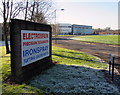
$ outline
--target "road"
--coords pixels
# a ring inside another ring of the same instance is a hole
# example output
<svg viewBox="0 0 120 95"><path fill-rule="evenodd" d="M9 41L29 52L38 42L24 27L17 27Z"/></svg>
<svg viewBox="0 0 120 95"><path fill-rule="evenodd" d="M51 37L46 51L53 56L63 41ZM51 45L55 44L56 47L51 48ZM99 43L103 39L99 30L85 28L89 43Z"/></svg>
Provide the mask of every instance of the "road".
<svg viewBox="0 0 120 95"><path fill-rule="evenodd" d="M4 41L0 41L0 46L5 46L5 42ZM10 41L8 41L9 46L10 45Z"/></svg>
<svg viewBox="0 0 120 95"><path fill-rule="evenodd" d="M86 42L75 40L70 39L70 37L61 37L57 38L57 40L56 42L54 38L52 41L54 43L56 43L54 44L60 47L63 47L69 49L80 51L85 52L98 57L102 59L103 61L108 62L109 60L109 54L113 54L115 57L116 58L115 63L116 63L120 62L120 56L117 55L119 55L118 52L120 52L120 45L118 46L119 45L104 44L100 43Z"/></svg>

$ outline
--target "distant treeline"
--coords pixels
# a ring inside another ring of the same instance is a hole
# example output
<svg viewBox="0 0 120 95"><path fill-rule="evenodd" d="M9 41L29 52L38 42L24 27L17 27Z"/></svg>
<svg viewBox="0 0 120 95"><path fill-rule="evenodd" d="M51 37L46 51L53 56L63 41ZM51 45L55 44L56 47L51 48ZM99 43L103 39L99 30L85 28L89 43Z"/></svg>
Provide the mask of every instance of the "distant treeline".
<svg viewBox="0 0 120 95"><path fill-rule="evenodd" d="M102 30L98 29L94 29L94 34L111 34L116 35L120 35L120 30L104 30L100 29Z"/></svg>

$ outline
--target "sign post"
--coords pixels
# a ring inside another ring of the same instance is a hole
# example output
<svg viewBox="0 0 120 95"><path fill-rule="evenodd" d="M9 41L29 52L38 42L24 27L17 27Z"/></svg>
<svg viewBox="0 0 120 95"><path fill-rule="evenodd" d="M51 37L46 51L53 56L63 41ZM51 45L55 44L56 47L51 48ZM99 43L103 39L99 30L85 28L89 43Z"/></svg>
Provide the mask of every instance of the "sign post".
<svg viewBox="0 0 120 95"><path fill-rule="evenodd" d="M111 54L110 53L110 57L109 66L109 74L110 76L111 68L111 64L112 66L112 82L114 78L114 61L115 57Z"/></svg>
<svg viewBox="0 0 120 95"><path fill-rule="evenodd" d="M49 25L44 24L40 24L32 22L15 19L12 19L11 22L10 31L11 53L11 68L12 76L15 82L22 83L20 82L25 81L29 79L33 76L39 73L44 70L53 65L52 63L51 52L51 26Z"/></svg>

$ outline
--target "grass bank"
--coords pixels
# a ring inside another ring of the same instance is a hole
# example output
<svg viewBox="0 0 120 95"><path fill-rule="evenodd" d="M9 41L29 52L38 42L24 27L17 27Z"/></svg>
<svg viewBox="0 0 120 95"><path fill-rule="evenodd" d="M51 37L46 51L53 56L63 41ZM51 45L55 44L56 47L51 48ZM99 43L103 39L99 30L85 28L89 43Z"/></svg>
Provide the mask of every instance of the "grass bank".
<svg viewBox="0 0 120 95"><path fill-rule="evenodd" d="M120 35L92 35L88 36L78 36L73 38L73 39L83 41L93 42L102 43L111 44L120 45L120 40L119 42Z"/></svg>
<svg viewBox="0 0 120 95"><path fill-rule="evenodd" d="M74 36L72 35L57 35L57 37L65 37L68 36L66 37ZM52 37L56 37L56 35L52 35Z"/></svg>
<svg viewBox="0 0 120 95"><path fill-rule="evenodd" d="M2 92L3 94L8 93L11 95L14 95L16 93L41 93L43 95L46 93L41 89L39 89L35 87L30 86L26 83L20 84L22 85L15 84L5 83L5 81L11 74L11 72L10 61L11 63L10 58L10 54L5 54L5 48L6 47L2 46L0 48L0 60L2 63L0 66L0 73L2 73L2 79L0 76L1 79L0 80L2 80Z"/></svg>
<svg viewBox="0 0 120 95"><path fill-rule="evenodd" d="M85 53L72 50L64 49L65 48L54 47L53 45L52 50L52 59L60 64L65 65L69 65L82 66L86 68L90 68L97 69L106 69L108 65L103 63L99 62L99 59L93 56L86 54ZM2 74L2 78L1 80L3 81L2 87L3 93L8 93L12 95L12 94L17 93L42 93L42 95L44 95L46 91L46 90L44 89L48 87L40 88L36 86L34 86L28 83L24 83L20 85L16 84L12 84L6 83L4 81L11 75L10 62L10 54L5 55L5 47L0 47L0 51L2 51L2 53L0 53L0 58L2 61L2 68L1 70ZM36 83L35 81L32 81L33 84ZM32 79L34 80L36 78ZM59 66L58 68L60 69ZM61 73L62 76L62 71ZM62 66L61 69L62 70ZM84 89L83 87L82 89Z"/></svg>
<svg viewBox="0 0 120 95"><path fill-rule="evenodd" d="M103 69L107 68L107 64L101 63L99 58L96 57L82 52L71 50L63 48L57 47L53 47L52 53L53 51L53 55L52 58L53 56L53 61L56 61L60 63L58 64L71 65L81 66L90 67L96 69Z"/></svg>

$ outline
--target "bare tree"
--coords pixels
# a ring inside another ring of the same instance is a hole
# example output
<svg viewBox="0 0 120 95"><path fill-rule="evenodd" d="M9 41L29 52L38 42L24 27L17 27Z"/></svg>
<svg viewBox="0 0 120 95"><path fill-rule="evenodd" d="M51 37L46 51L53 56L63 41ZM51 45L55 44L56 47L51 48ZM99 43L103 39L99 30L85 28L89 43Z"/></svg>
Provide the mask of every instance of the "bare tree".
<svg viewBox="0 0 120 95"><path fill-rule="evenodd" d="M22 0L18 2L14 0L15 1L11 0L2 0L2 8L0 8L1 14L2 12L3 20L3 31L4 37L6 48L6 53L9 53L10 51L8 43L8 39L7 36L8 38L10 28L9 25L10 20L15 18L19 16L19 13L20 15L23 11L24 17L24 18L22 19L27 20L40 23L47 23L47 21L51 18L48 18L52 15L53 15L51 10L52 8L52 1L50 0L24 0L24 1Z"/></svg>
<svg viewBox="0 0 120 95"><path fill-rule="evenodd" d="M22 10L23 10L23 8L22 4L23 6L22 2L14 3L13 0L3 0L2 3L3 8L0 8L3 18L3 31L4 37L6 48L6 53L8 54L10 51L8 43L8 38L7 38L9 34L10 27L9 26L10 19L13 18L17 17Z"/></svg>
<svg viewBox="0 0 120 95"><path fill-rule="evenodd" d="M25 14L26 12L25 16L25 20L27 20L40 23L48 23L46 22L50 19L48 19L51 13L52 16L51 12L52 8L52 1L50 0L35 0L31 2L30 0L28 4L28 0L27 1L26 3Z"/></svg>

